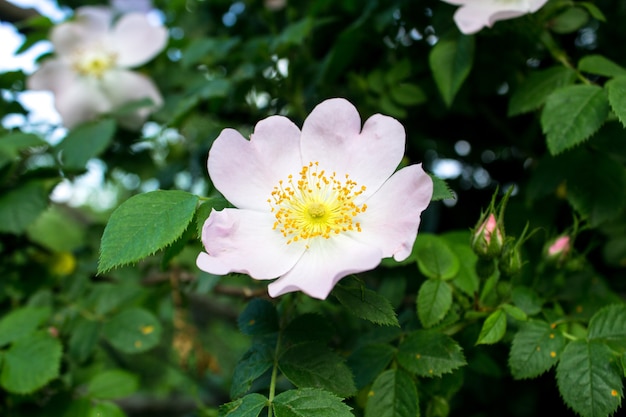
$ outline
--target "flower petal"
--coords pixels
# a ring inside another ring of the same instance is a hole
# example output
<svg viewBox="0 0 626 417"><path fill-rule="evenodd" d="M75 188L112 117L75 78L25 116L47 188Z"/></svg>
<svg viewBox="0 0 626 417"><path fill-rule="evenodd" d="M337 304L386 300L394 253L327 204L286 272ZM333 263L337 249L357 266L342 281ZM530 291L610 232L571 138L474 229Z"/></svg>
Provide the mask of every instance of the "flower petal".
<svg viewBox="0 0 626 417"><path fill-rule="evenodd" d="M70 58L75 53L77 49L88 48L90 44L97 43L105 43L112 17L111 11L105 7L81 7L76 11L77 20L60 24L54 27L50 34L50 39L54 47L56 54Z"/></svg>
<svg viewBox="0 0 626 417"><path fill-rule="evenodd" d="M122 67L134 67L144 64L155 56L166 46L168 38L168 31L162 26L155 26L151 24L145 15L138 13L131 13L122 16L115 26L111 34L111 40L117 54L117 64Z"/></svg>
<svg viewBox="0 0 626 417"><path fill-rule="evenodd" d="M43 62L38 70L28 77L27 82L27 88L33 90L49 90L55 92L62 91L70 87L75 82L77 75L62 59L48 59Z"/></svg>
<svg viewBox="0 0 626 417"><path fill-rule="evenodd" d="M214 185L224 196L227 200L237 207L263 211L269 211L269 205L267 201L274 187L278 185L279 180L286 180L289 174L296 175L302 167L300 156L300 132L297 126L288 119L282 116L271 116L257 123L249 142L240 133L232 129L224 129L214 142L209 153L208 162L208 171Z"/></svg>
<svg viewBox="0 0 626 417"><path fill-rule="evenodd" d="M355 107L345 99L329 99L318 105L305 120L302 130L302 158L305 163L316 161L320 163L320 167L328 172L335 172L340 176L347 174L360 186L365 185L367 189L364 195L372 195L394 171L400 162L405 151L405 132L403 126L394 118L377 114L367 119L361 131L360 117Z"/></svg>
<svg viewBox="0 0 626 417"><path fill-rule="evenodd" d="M95 79L77 77L72 84L65 89L55 92L55 106L62 118L65 127L71 128L80 123L86 121L91 120L100 114L110 112L112 108L110 101L99 87Z"/></svg>
<svg viewBox="0 0 626 417"><path fill-rule="evenodd" d="M124 125L130 128L137 128L141 126L151 112L161 105L163 101L161 94L150 78L140 73L122 69L116 69L106 72L103 76L101 80L102 89L108 98L114 109L126 104L143 99L148 98L153 102L153 106L147 106L139 108L128 115L120 118L120 122Z"/></svg>
<svg viewBox="0 0 626 417"><path fill-rule="evenodd" d="M310 248L306 251L291 270L283 275L277 280L269 284L268 289L270 297L276 297L289 292L301 291L314 298L325 299L339 280L348 275L373 269L380 263L382 256L379 248L359 242L346 235L338 235L326 240L319 238L312 239L309 243Z"/></svg>
<svg viewBox="0 0 626 417"><path fill-rule="evenodd" d="M212 211L203 227L202 240L207 253L201 253L197 259L197 266L204 271L220 275L232 272L238 272L247 274L256 279L273 279L291 269L301 256L304 249L304 245L287 245L284 237L273 229L274 217L268 213L262 213L249 210L227 209L220 211Z"/></svg>
<svg viewBox="0 0 626 417"><path fill-rule="evenodd" d="M380 248L383 257L393 257L398 261L402 261L410 255L418 230L422 211L427 207L431 200L433 192L433 183L431 178L425 173L420 163L403 168L390 177L388 181L372 196L367 201L367 210L358 217L362 225L362 232L351 235L356 239L364 243Z"/></svg>

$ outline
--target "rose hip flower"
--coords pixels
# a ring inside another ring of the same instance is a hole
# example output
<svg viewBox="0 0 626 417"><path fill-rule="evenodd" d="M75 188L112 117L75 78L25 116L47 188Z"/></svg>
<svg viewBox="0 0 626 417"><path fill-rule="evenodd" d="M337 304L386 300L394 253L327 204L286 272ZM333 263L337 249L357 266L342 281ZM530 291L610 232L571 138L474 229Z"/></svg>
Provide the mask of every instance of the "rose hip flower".
<svg viewBox="0 0 626 417"><path fill-rule="evenodd" d="M421 214L432 198L433 182L419 164L407 166L394 173L403 156L405 147L405 130L398 121L390 117L377 114L369 118L362 127L360 117L355 107L345 99L330 99L319 104L305 120L301 130L284 116L271 116L257 123L249 141L232 129L224 129L213 144L208 156L208 171L215 187L236 207L212 212L203 227L202 241L206 250L198 255L197 264L200 269L218 275L236 272L249 274L252 278L261 280L279 278L268 286L269 295L275 297L292 291L302 291L312 297L325 299L338 281L347 275L375 268L385 256L401 261L409 257L419 227Z"/></svg>
<svg viewBox="0 0 626 417"><path fill-rule="evenodd" d="M84 7L76 9L76 20L60 24L51 31L50 38L57 56L44 61L40 69L28 78L27 85L30 90L51 90L55 96L55 107L60 114L66 127L70 128L84 121L91 120L101 114L110 112L128 103L147 98L153 101L154 107L143 107L119 119L121 124L131 128L138 128L153 110L162 103L162 97L150 78L127 69L141 65L149 61L166 46L168 35L165 27L152 25L144 14L136 13L123 15L112 25L113 13L110 9L102 7Z"/></svg>
<svg viewBox="0 0 626 417"><path fill-rule="evenodd" d="M496 21L515 18L529 13L533 13L540 9L549 0L441 0L448 3L461 6L456 11L454 15L454 19L460 31L465 34L473 34L479 31L486 26L491 28Z"/></svg>

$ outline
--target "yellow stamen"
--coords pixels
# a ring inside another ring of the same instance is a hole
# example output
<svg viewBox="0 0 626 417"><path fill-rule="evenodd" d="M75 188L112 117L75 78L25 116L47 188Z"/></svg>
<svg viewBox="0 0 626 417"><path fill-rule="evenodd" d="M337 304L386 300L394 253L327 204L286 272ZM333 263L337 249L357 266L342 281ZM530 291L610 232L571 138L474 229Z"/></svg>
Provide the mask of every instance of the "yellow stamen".
<svg viewBox="0 0 626 417"><path fill-rule="evenodd" d="M73 68L79 73L84 76L92 76L98 78L102 77L104 73L116 65L117 55L103 50L98 50L97 48L92 50L81 50L76 52L73 61Z"/></svg>
<svg viewBox="0 0 626 417"><path fill-rule="evenodd" d="M358 215L366 211L366 204L356 204L354 200L366 190L366 186L360 186L346 174L344 180L339 180L336 173L328 174L323 170L319 170L319 162L311 162L303 167L295 180L293 175L289 175L286 180L280 180L278 184L273 190L268 200L271 211L276 218L272 228L279 231L287 240L287 244L303 240L308 240L317 237L328 239L332 236L344 232L354 231L361 232L363 227L361 222L355 221Z"/></svg>

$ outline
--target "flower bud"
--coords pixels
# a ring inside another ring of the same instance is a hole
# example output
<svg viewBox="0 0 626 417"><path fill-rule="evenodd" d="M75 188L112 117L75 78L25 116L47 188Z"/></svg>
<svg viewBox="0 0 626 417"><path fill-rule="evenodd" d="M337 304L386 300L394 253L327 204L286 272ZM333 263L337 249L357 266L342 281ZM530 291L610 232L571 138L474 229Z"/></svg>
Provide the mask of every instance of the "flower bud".
<svg viewBox="0 0 626 417"><path fill-rule="evenodd" d="M561 265L568 257L572 249L572 240L570 236L566 235L562 235L554 239L547 244L545 252L545 257L548 262L554 264Z"/></svg>
<svg viewBox="0 0 626 417"><path fill-rule="evenodd" d="M477 255L482 258L491 259L498 257L502 251L504 240L503 228L498 222L494 214L490 213L486 219L481 219L478 226L473 233L471 240L471 244L472 248Z"/></svg>
<svg viewBox="0 0 626 417"><path fill-rule="evenodd" d="M501 274L505 276L510 277L515 275L521 271L523 264L520 248L518 244L514 244L514 240L512 240L506 244L502 252L500 259L498 263L498 267Z"/></svg>

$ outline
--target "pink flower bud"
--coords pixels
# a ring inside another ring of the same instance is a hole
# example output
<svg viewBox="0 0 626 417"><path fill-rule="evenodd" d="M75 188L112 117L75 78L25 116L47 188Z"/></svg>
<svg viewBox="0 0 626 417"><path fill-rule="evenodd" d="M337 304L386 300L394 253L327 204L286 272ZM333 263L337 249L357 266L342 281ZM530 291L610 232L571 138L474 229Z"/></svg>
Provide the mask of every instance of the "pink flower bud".
<svg viewBox="0 0 626 417"><path fill-rule="evenodd" d="M472 247L476 254L485 258L492 258L496 257L501 253L504 242L504 234L501 227L498 223L494 214L490 213L485 220L482 221L472 236Z"/></svg>
<svg viewBox="0 0 626 417"><path fill-rule="evenodd" d="M548 255L553 256L561 254L565 254L569 252L571 247L570 240L570 236L561 236L554 241L548 248Z"/></svg>
<svg viewBox="0 0 626 417"><path fill-rule="evenodd" d="M563 235L551 241L547 246L546 252L546 257L548 261L552 263L561 264L565 261L572 249L572 241L571 237L567 235Z"/></svg>

